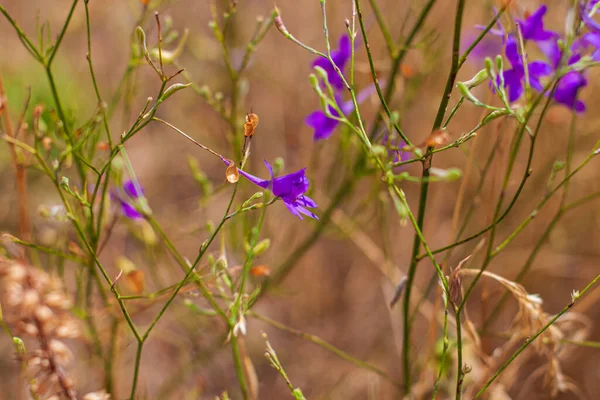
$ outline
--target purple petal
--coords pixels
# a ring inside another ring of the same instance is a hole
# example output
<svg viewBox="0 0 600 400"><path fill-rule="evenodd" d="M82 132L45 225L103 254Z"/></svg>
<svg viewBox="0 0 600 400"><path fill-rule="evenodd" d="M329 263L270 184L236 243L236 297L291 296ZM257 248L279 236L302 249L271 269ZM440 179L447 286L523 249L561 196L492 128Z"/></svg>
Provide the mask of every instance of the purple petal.
<svg viewBox="0 0 600 400"><path fill-rule="evenodd" d="M512 69L504 72L503 74L505 85L508 89L508 98L510 102L514 102L521 96L523 89L521 79L522 81L523 76L522 72L516 69Z"/></svg>
<svg viewBox="0 0 600 400"><path fill-rule="evenodd" d="M547 10L547 6L542 5L532 14L524 20L517 19L517 21L520 25L524 41L525 40L543 41L551 39L557 38L558 34L552 31L545 31L543 23L543 18Z"/></svg>
<svg viewBox="0 0 600 400"><path fill-rule="evenodd" d="M587 85L587 81L581 72L571 71L564 75L560 80L554 93L553 97L555 101L579 112L583 112L585 109L585 105L577 99L577 97L579 90Z"/></svg>
<svg viewBox="0 0 600 400"><path fill-rule="evenodd" d="M141 194L138 190L138 188L132 180L127 180L127 181L123 183L123 189L126 194L130 197L134 199L136 199L142 195L143 193L143 188L141 192ZM138 185L141 190L141 185L138 184Z"/></svg>
<svg viewBox="0 0 600 400"><path fill-rule="evenodd" d="M270 180L273 181L274 179L274 174L273 170L271 166L266 159L264 162L269 172L270 176Z"/></svg>
<svg viewBox="0 0 600 400"><path fill-rule="evenodd" d="M523 68L521 55L519 54L517 41L513 36L509 36L506 43L505 53L506 57L510 62L513 68L521 69Z"/></svg>
<svg viewBox="0 0 600 400"><path fill-rule="evenodd" d="M600 33L600 24L599 24L591 17L590 17L585 9L585 5L583 4L586 2L581 2L580 5L580 13L582 20L589 30L593 32L594 33Z"/></svg>
<svg viewBox="0 0 600 400"><path fill-rule="evenodd" d="M120 203L121 211L124 216L130 219L139 219L144 217L131 205L124 201L119 201Z"/></svg>
<svg viewBox="0 0 600 400"><path fill-rule="evenodd" d="M305 175L305 168L293 173L276 178L273 182L273 186L272 190L274 195L286 199L291 199L295 200L298 196L302 195L308 189L309 183Z"/></svg>
<svg viewBox="0 0 600 400"><path fill-rule="evenodd" d="M541 77L550 75L553 71L552 67L546 63L541 61L535 61L528 64L528 71L530 76Z"/></svg>
<svg viewBox="0 0 600 400"><path fill-rule="evenodd" d="M562 53L557 41L541 41L536 43L541 52L545 55L552 65L553 67L557 67L561 57Z"/></svg>
<svg viewBox="0 0 600 400"><path fill-rule="evenodd" d="M305 195L302 195L298 197L297 202L303 206L306 207L312 208L316 208L318 207L315 201L309 197Z"/></svg>
<svg viewBox="0 0 600 400"><path fill-rule="evenodd" d="M337 120L328 117L324 112L320 111L315 111L305 118L305 123L314 129L314 141L323 140L329 138L339 123Z"/></svg>
<svg viewBox="0 0 600 400"><path fill-rule="evenodd" d="M268 188L271 181L269 180L264 180L246 172L242 170L238 170L240 175L244 176L248 180L256 185L265 189Z"/></svg>

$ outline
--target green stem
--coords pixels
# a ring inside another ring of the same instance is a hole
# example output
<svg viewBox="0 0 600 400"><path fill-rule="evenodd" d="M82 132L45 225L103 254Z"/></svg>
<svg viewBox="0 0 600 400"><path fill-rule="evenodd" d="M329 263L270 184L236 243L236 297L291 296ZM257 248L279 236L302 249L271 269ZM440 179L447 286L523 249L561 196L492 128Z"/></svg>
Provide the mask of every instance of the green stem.
<svg viewBox="0 0 600 400"><path fill-rule="evenodd" d="M394 92L395 86L395 79L404 58L411 46L411 45L417 34L421 29L425 20L432 8L436 0L428 0L418 17L412 29L408 35L406 40L403 44L397 56L393 58L391 69L388 79L388 84L384 96L384 102L385 104L389 103ZM380 125L382 121L381 112L378 112L375 122L369 136L370 138L374 138L377 134Z"/></svg>
<svg viewBox="0 0 600 400"><path fill-rule="evenodd" d="M410 362L410 350L411 346L410 339L411 328L410 319L410 298L415 277L418 260L417 259L421 244L422 239L420 235L415 234L413 241L413 246L410 264L407 275L407 282L405 291L404 304L403 359L403 364L405 387L406 393L410 393L411 385ZM458 0L457 2L454 26L454 33L452 49L452 59L451 66L444 91L433 126L432 132L437 130L441 127L445 113L452 91L458 70L461 27L465 0ZM432 149L428 147L423 165L423 171L422 175L423 179L421 183L417 219L417 224L418 230L422 231L423 227L429 186L428 178L430 173L432 154Z"/></svg>
<svg viewBox="0 0 600 400"><path fill-rule="evenodd" d="M248 314L276 328L294 335L310 342L361 368L373 372L400 388L401 384L384 371L364 361L358 359L352 356L340 349L317 336L294 329L272 319L254 312Z"/></svg>
<svg viewBox="0 0 600 400"><path fill-rule="evenodd" d="M358 16L360 26L368 58L370 70L377 94L390 122L406 144L411 147L413 146L411 142L397 124L393 117L386 101L380 87L375 68L365 27L360 6L360 0L354 0ZM392 85L391 81L388 85Z"/></svg>

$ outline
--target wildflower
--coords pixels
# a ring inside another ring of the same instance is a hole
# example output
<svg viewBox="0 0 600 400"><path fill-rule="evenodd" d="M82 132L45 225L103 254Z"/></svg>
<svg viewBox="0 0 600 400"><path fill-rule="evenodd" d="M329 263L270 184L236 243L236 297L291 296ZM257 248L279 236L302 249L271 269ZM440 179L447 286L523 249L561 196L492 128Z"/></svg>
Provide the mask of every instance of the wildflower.
<svg viewBox="0 0 600 400"><path fill-rule="evenodd" d="M314 133L313 137L315 141L327 139L332 135L339 122L337 119L329 117L324 111L318 110L308 115L305 119L305 123L309 126L314 129ZM340 109L345 116L354 110L353 102L351 100L341 103ZM329 112L334 116L338 118L342 116L332 107L328 105ZM340 104L341 100L340 96L336 96L336 100L337 104Z"/></svg>
<svg viewBox="0 0 600 400"><path fill-rule="evenodd" d="M331 51L331 58L340 71L344 71L345 66L351 55L351 42L349 36L347 34L340 36L338 49ZM318 57L312 64L313 67L319 66L326 71L328 80L334 89L342 90L344 87L343 81L329 60L324 57Z"/></svg>
<svg viewBox="0 0 600 400"><path fill-rule="evenodd" d="M329 117L324 111L318 110L310 114L305 119L305 123L314 130L313 139L315 141L327 139L331 136L338 125L340 121L334 118ZM335 100L344 116L348 115L354 111L354 104L352 100L341 102L341 96L336 95ZM375 89L375 85L370 85L370 86L361 91L356 97L357 103L361 103L371 96ZM342 116L332 107L328 105L329 112L335 117L342 118ZM380 84L383 86L383 82Z"/></svg>
<svg viewBox="0 0 600 400"><path fill-rule="evenodd" d="M518 47L516 39L510 35L506 43L505 55L512 65L512 69L503 72L504 83L508 90L508 97L510 102L516 101L521 95L523 91L523 81L525 77L525 70L521 56L518 51ZM530 86L534 89L541 92L543 87L538 78L552 74L552 68L547 63L540 61L535 61L527 64L528 74Z"/></svg>
<svg viewBox="0 0 600 400"><path fill-rule="evenodd" d="M254 184L262 188L271 190L274 195L282 200L290 212L303 220L302 214L318 220L318 217L306 208L316 208L317 204L310 198L304 194L308 189L309 185L309 181L305 174L305 168L293 173L275 178L271 165L265 160L265 164L270 174L270 179L266 180L259 178L244 171L240 170L239 173ZM230 161L222 160L228 164L231 165Z"/></svg>
<svg viewBox="0 0 600 400"><path fill-rule="evenodd" d="M596 33L600 33L600 24L594 20L592 16L589 14L599 1L590 1L587 7L584 0L580 4L580 12L581 18L585 25L591 32Z"/></svg>
<svg viewBox="0 0 600 400"><path fill-rule="evenodd" d="M111 197L119 203L121 212L124 216L130 219L134 220L143 218L142 214L138 212L132 203L139 198L143 194L143 190L141 190L141 186L137 185L131 180L128 180L123 183L122 187L122 191L116 190L111 192Z"/></svg>
<svg viewBox="0 0 600 400"><path fill-rule="evenodd" d="M536 42L541 41L556 40L558 36L557 32L549 31L544 29L543 18L547 10L547 6L542 5L532 14L525 19L526 20L517 19L524 40L531 40Z"/></svg>
<svg viewBox="0 0 600 400"><path fill-rule="evenodd" d="M469 59L472 58L482 60L488 57L492 57L501 53L503 46L503 40L504 34L496 34L491 31L499 32L493 29L492 29L477 43L470 53ZM473 33L468 36L462 43L462 48L467 48L480 36ZM486 27L480 27L483 29ZM478 25L477 28L480 28Z"/></svg>
<svg viewBox="0 0 600 400"><path fill-rule="evenodd" d="M553 96L554 100L558 103L565 105L579 113L584 112L586 108L584 103L580 100L577 99L577 97L579 90L587 85L587 81L581 72L575 71L570 71L562 77L558 83Z"/></svg>

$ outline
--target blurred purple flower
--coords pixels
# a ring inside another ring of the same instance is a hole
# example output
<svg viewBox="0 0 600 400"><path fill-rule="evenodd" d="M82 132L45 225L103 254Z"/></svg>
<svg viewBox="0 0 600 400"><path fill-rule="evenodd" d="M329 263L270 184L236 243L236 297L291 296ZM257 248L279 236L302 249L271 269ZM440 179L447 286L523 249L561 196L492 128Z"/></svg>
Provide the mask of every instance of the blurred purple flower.
<svg viewBox="0 0 600 400"><path fill-rule="evenodd" d="M543 17L547 11L547 7L543 4L532 14L523 20L517 18L517 22L520 26L521 32L524 40L531 40L536 42L540 41L555 40L560 36L556 32L550 31L544 29Z"/></svg>
<svg viewBox="0 0 600 400"><path fill-rule="evenodd" d="M120 209L122 214L127 218L134 220L143 218L142 214L138 212L135 208L131 203L138 199L143 194L143 190L140 192L132 180L126 180L122 186L122 190L111 190L111 198L119 203ZM142 187L138 185L141 188Z"/></svg>
<svg viewBox="0 0 600 400"><path fill-rule="evenodd" d="M302 214L311 218L318 219L316 215L306 208L316 208L317 204L310 198L304 194L308 189L309 185L309 181L305 174L305 168L293 173L275 178L271 165L265 160L265 164L270 174L270 179L266 180L259 178L239 169L239 173L254 184L262 188L271 190L275 196L281 198L288 209L292 214L297 216L303 220Z"/></svg>
<svg viewBox="0 0 600 400"><path fill-rule="evenodd" d="M305 119L305 123L314 130L313 140L316 141L327 139L331 136L340 122L326 115L324 111L318 110L310 114ZM340 94L336 94L335 99L340 109L344 115L348 115L354 111L354 105L351 99L342 103ZM356 97L358 105L360 104L372 95L375 90L375 85L371 85L359 92ZM332 116L340 117L339 114L333 107L327 106ZM381 81L380 84L381 87L385 86L385 82Z"/></svg>
<svg viewBox="0 0 600 400"><path fill-rule="evenodd" d="M503 48L503 38L489 31L476 45L472 50L469 56L476 59L481 60L487 57L493 57L501 53ZM466 37L461 46L465 49L469 48L472 44L479 36L479 34L473 33Z"/></svg>
<svg viewBox="0 0 600 400"><path fill-rule="evenodd" d="M324 111L318 110L308 115L305 119L305 123L310 127L314 129L314 141L327 139L331 136L338 125L339 121L326 115ZM341 110L344 115L347 115L354 110L354 106L351 100L341 103L341 96L337 95L336 94L335 99ZM328 106L329 111L333 116L340 117L339 113L332 107Z"/></svg>
<svg viewBox="0 0 600 400"><path fill-rule="evenodd" d="M406 151L401 150L406 144L398 135L394 135L391 138L390 132L386 131L383 135L382 139L382 143L386 148L388 152L388 156L391 162L395 164L401 162L407 161L410 157L410 153ZM403 168L401 166L397 168Z"/></svg>
<svg viewBox="0 0 600 400"><path fill-rule="evenodd" d="M582 20L587 28L594 33L600 33L600 24L593 19L589 14L592 9L598 2L598 0L588 2L588 6L586 9L586 1L580 1L580 13Z"/></svg>
<svg viewBox="0 0 600 400"><path fill-rule="evenodd" d="M351 56L351 42L348 34L343 34L339 40L339 47L331 52L331 57L337 67L343 72L346 64ZM342 90L345 87L342 80L329 60L324 57L318 57L312 64L313 67L318 66L322 68L326 71L329 83L331 84L334 89Z"/></svg>
<svg viewBox="0 0 600 400"><path fill-rule="evenodd" d="M579 90L587 85L587 81L581 72L575 71L570 71L563 76L558 83L553 96L554 100L558 103L565 105L579 113L584 112L586 108L584 103L580 100L577 99L577 97Z"/></svg>

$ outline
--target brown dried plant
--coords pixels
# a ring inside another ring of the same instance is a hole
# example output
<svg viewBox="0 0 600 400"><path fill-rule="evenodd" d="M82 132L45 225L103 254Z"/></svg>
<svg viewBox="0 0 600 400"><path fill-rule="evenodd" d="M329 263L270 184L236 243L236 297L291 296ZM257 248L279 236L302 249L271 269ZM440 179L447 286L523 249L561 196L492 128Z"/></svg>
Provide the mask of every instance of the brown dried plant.
<svg viewBox="0 0 600 400"><path fill-rule="evenodd" d="M70 313L71 303L63 290L60 280L37 268L16 261L0 258L0 277L2 301L5 321L10 325L14 334L24 338L29 337L37 339L39 347L23 356L33 380L31 391L41 398L52 399L63 395L70 399L78 398L73 386L73 381L65 368L73 358L73 354L63 340L79 337L81 333L76 320Z"/></svg>
<svg viewBox="0 0 600 400"><path fill-rule="evenodd" d="M546 329L537 340L532 343L532 347L539 356L545 358L546 362L530 376L531 381L542 376L544 385L549 388L553 397L560 393L569 392L579 394L577 387L562 372L562 362L567 354L562 351L564 347L563 341L568 337L580 340L586 336L589 329L589 324L581 314L571 312ZM491 357L485 356L481 348L475 350L488 371L493 372L515 345L542 330L554 316L544 311L542 306L543 302L540 296L528 293L522 285L487 271L483 271L482 275L492 279L499 283L507 289L518 302L518 310L512 322L509 339L502 347L495 349ZM477 269L457 269L457 276L474 276L480 273ZM475 329L466 329L476 347L479 347L480 341ZM488 379L487 373L483 373L481 379ZM481 385L473 385L473 389L479 388ZM526 356L520 360L522 365Z"/></svg>

